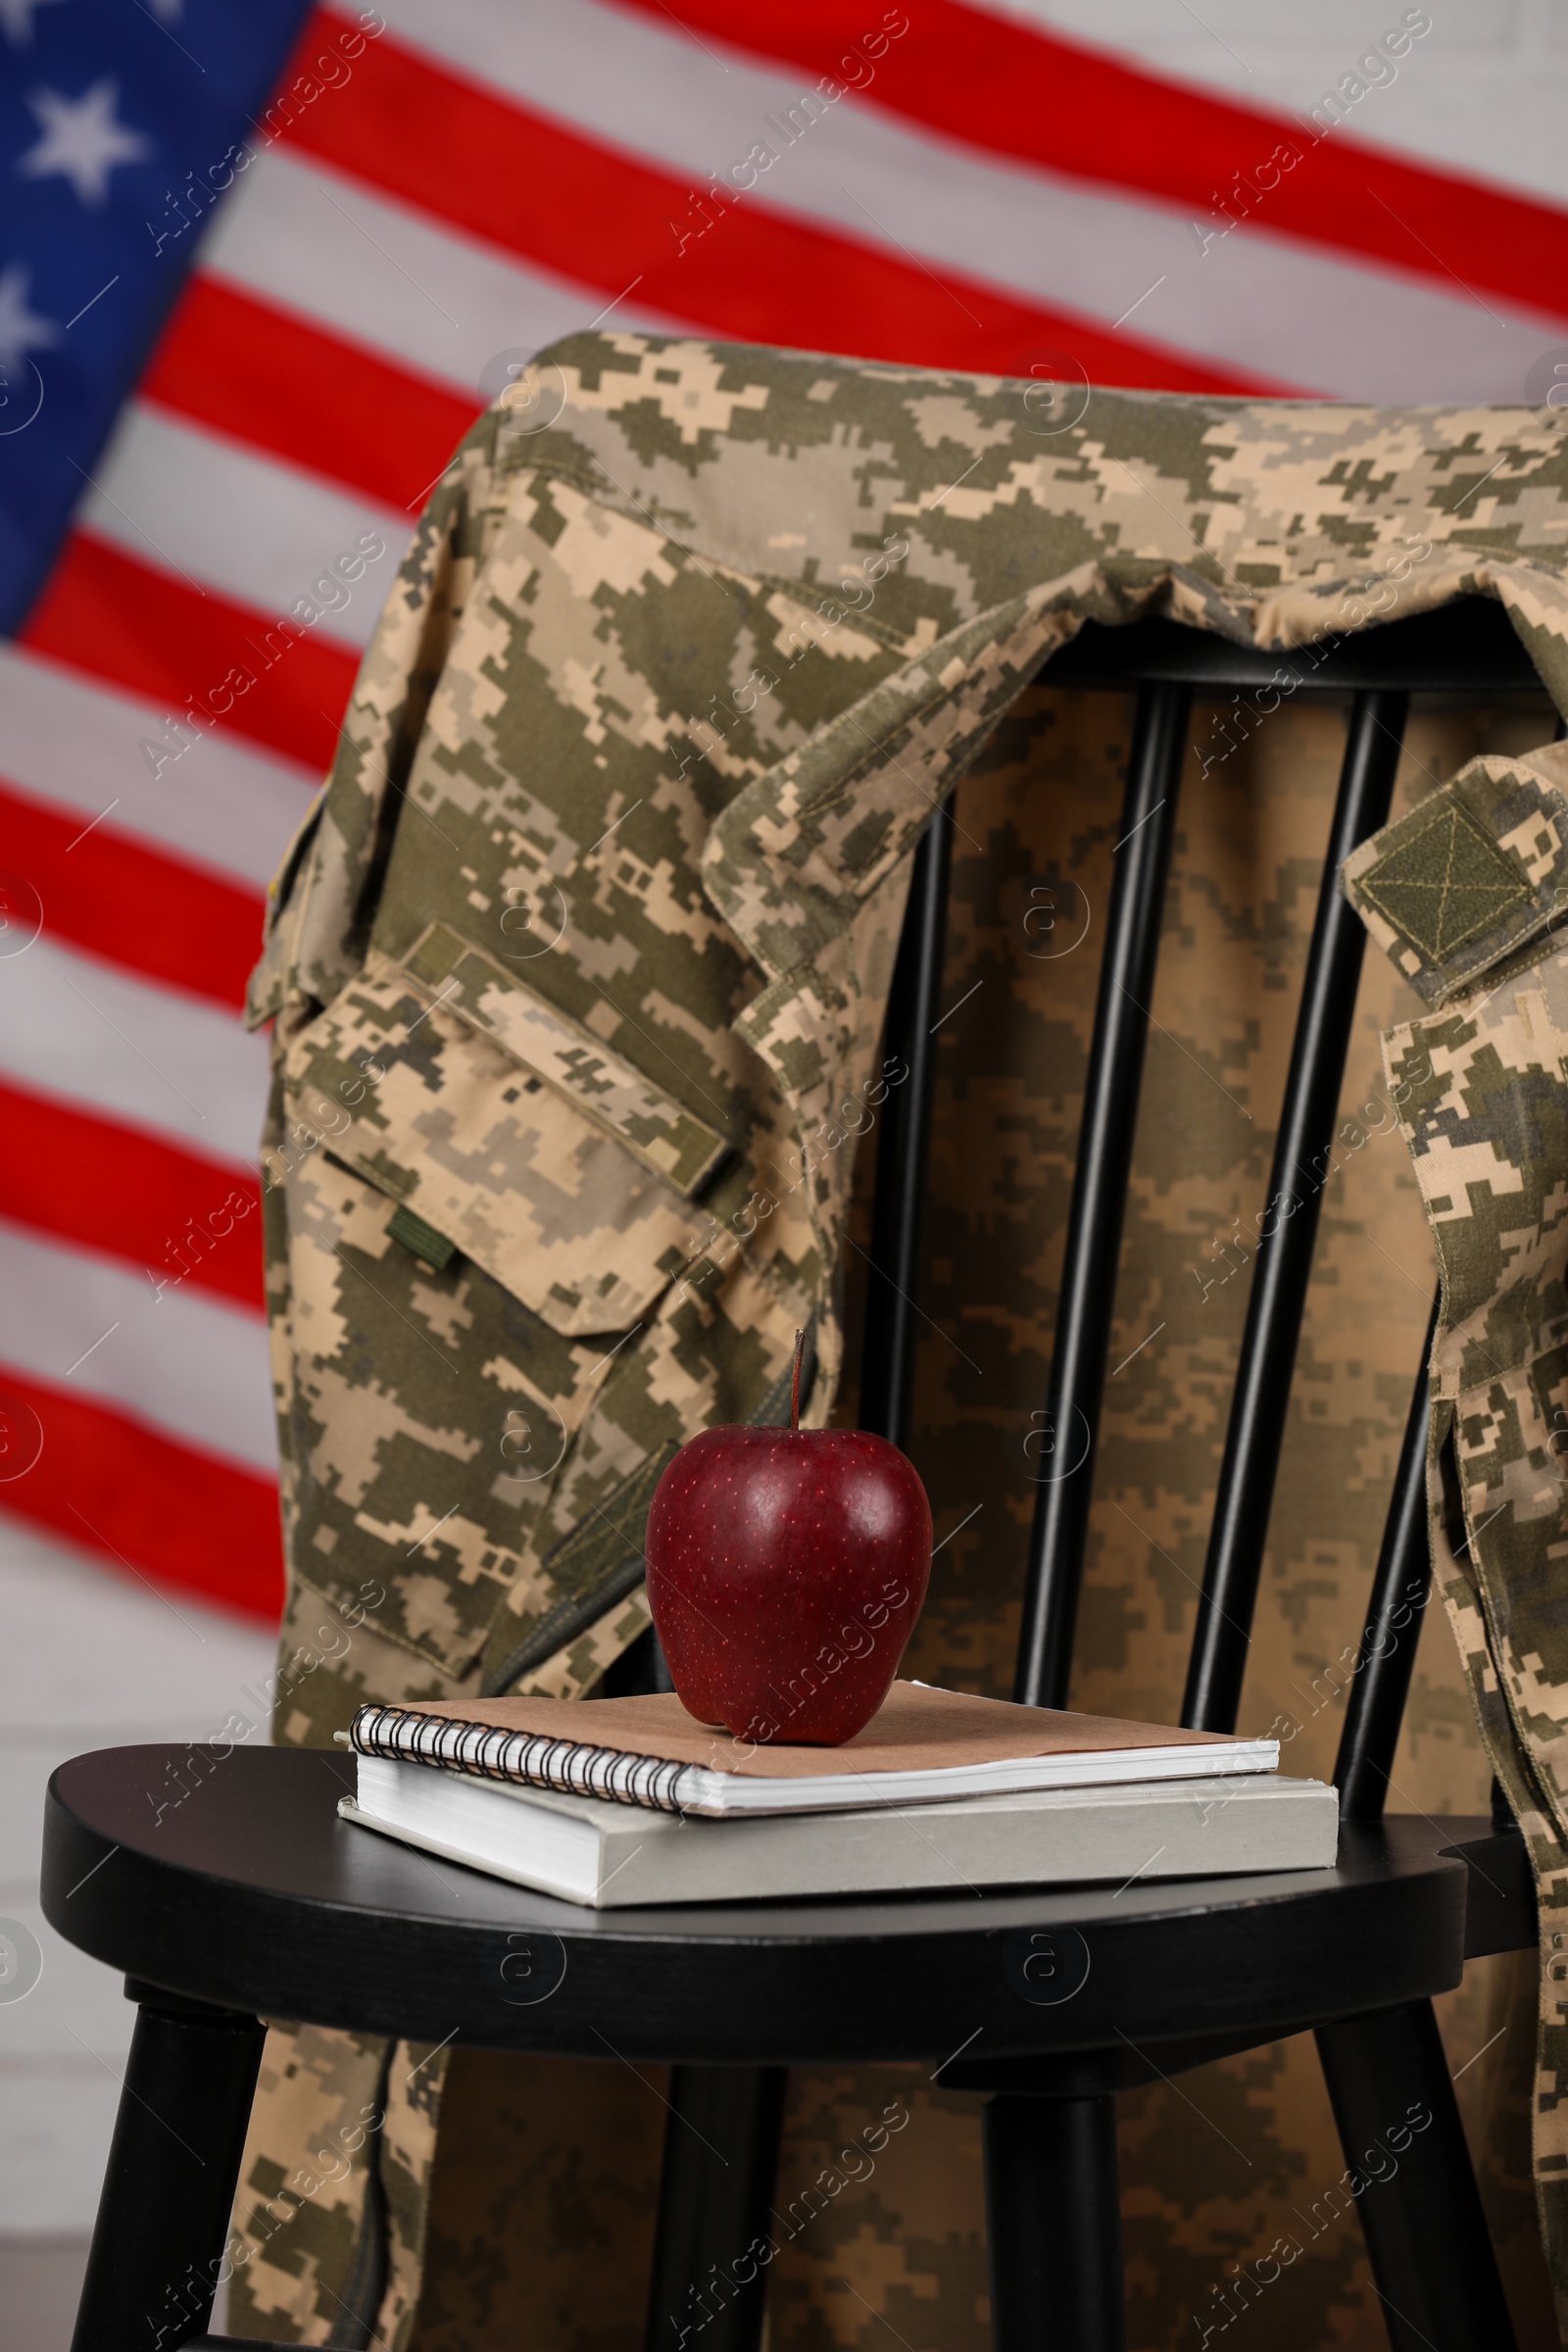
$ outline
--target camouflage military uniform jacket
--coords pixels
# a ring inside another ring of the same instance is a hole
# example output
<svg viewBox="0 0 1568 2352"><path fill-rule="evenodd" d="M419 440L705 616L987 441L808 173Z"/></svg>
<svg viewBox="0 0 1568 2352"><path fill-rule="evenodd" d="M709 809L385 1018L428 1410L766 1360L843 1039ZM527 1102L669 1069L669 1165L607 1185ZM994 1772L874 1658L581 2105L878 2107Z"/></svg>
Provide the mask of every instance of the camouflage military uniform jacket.
<svg viewBox="0 0 1568 2352"><path fill-rule="evenodd" d="M1562 443L1554 419L1519 411L1394 411L1060 391L756 349L594 333L557 345L469 434L430 500L363 668L330 780L276 882L251 1016L274 1022L274 1090L266 1145L272 1330L291 1589L277 1736L320 1740L368 1694L587 1688L642 1627L640 1529L670 1451L699 1426L769 1412L798 1324L813 1324L819 1368L809 1418L830 1413L844 1358L839 1288L856 1142L900 1072L879 1062L879 1035L914 842L1052 651L1089 617L1114 623L1154 612L1245 641L1299 646L1474 592L1501 599L1560 707L1568 707L1568 606L1561 583ZM1478 1532L1449 1580L1480 1660L1501 1657L1488 1576L1544 1578L1563 1518L1551 1421L1566 1338L1550 1227L1562 1075L1548 1046L1532 1095L1523 1009L1477 1032L1462 1009L1437 1022L1446 1085L1485 1064L1463 1150L1514 1171L1489 1192L1521 1225L1478 1213L1440 1356L1442 1396L1459 1407L1459 1507ZM1357 883L1369 918L1442 996L1541 944L1568 865L1550 752L1506 777L1463 772L1446 838L1488 874L1426 933L1406 917L1435 853L1426 833ZM1563 1812L1511 1734L1529 1683L1540 1728L1565 1676L1537 1606L1506 1700L1495 1662L1476 1672L1484 1723L1545 1848ZM263 2333L336 2326L363 2213L348 2195L341 2222L254 2291L245 2320ZM407 2329L418 2286L420 2129L413 2125L381 2324ZM320 1672L318 1611L356 1630ZM1454 1104L1433 1096L1429 1122L1451 1158ZM1540 977L1504 998L1553 1016ZM303 2276L339 2280L311 2304ZM270 2194L281 2156L251 2171ZM280 2043L274 2082L301 2071Z"/></svg>
<svg viewBox="0 0 1568 2352"><path fill-rule="evenodd" d="M1560 2308L1568 2304L1568 955L1559 936L1568 899L1568 745L1552 743L1529 759L1479 759L1347 859L1345 886L1369 927L1432 1011L1386 1034L1387 1063L1440 1258L1443 1294L1434 1350L1429 1465L1430 1530L1435 1570L1460 1646L1487 1747L1533 1855L1538 1888L1542 1973L1535 2150L1540 2209Z"/></svg>

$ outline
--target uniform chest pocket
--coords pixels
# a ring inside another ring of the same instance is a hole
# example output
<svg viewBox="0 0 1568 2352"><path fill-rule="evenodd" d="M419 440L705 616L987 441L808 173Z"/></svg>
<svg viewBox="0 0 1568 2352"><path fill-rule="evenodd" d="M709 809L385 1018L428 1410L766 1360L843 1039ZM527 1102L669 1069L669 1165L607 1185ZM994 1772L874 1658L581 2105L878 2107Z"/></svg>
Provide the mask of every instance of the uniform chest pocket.
<svg viewBox="0 0 1568 2352"><path fill-rule="evenodd" d="M695 1196L729 1151L726 1138L445 925L434 924L401 964L372 950L362 976L292 1041L284 1065L291 1114L336 1156L398 1203L392 1233L437 1267L461 1251L564 1337L622 1331L643 1315L691 1254Z"/></svg>

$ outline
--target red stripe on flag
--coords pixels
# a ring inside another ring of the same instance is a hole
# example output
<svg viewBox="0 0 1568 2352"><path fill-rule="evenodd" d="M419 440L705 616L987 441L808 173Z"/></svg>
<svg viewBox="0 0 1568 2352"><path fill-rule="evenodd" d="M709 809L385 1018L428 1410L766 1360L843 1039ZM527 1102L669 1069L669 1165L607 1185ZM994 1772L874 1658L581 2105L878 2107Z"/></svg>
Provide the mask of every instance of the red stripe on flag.
<svg viewBox="0 0 1568 2352"><path fill-rule="evenodd" d="M0 783L0 826L7 871L32 883L42 904L45 928L122 966L238 1008L263 942L264 899L218 877L202 873L76 813L63 814Z"/></svg>
<svg viewBox="0 0 1568 2352"><path fill-rule="evenodd" d="M277 1622L284 1592L277 1487L266 1478L180 1446L157 1431L87 1397L71 1396L0 1365L0 1429L8 1448L25 1447L38 1425L43 1433L42 1450L26 1473L0 1483L0 1506L43 1525L135 1576L194 1592L270 1623Z"/></svg>
<svg viewBox="0 0 1568 2352"><path fill-rule="evenodd" d="M357 656L318 636L312 638L213 592L203 595L83 531L73 531L20 639L25 646L166 706L170 714L201 730L220 723L319 771L329 765L358 667ZM177 747L149 727L153 755ZM248 674L254 684L240 689L237 681Z"/></svg>
<svg viewBox="0 0 1568 2352"><path fill-rule="evenodd" d="M1092 381L1144 388L1271 394L1291 388L1164 350L945 270L941 275L825 229L785 218L751 198L718 217L710 232L681 251L670 224L687 222L692 186L471 83L382 36L358 60L353 80L335 90L332 104L302 112L287 134L294 143L412 205L566 277L618 296L636 286L638 302L723 337L980 371L1026 372L1036 359L1068 350ZM308 26L300 58L341 25L322 13Z"/></svg>
<svg viewBox="0 0 1568 2352"><path fill-rule="evenodd" d="M1225 226L1222 212L1435 279L1449 293L1478 285L1533 308L1568 316L1568 213L1502 188L1396 158L1311 121L1243 107L1012 20L947 0L883 13L861 0L693 0L679 11L682 24L774 64L787 61L811 77L834 75L864 89L871 103L983 150L1078 177L1189 205L1204 230ZM1268 187L1256 180L1284 141L1302 159ZM659 0L617 0L666 29L671 16ZM873 60L864 43L903 15L907 26Z"/></svg>
<svg viewBox="0 0 1568 2352"><path fill-rule="evenodd" d="M479 412L481 403L464 399L233 288L199 275L191 279L139 388L140 396L394 507L414 511Z"/></svg>
<svg viewBox="0 0 1568 2352"><path fill-rule="evenodd" d="M0 1157L0 1214L60 1241L102 1251L165 1281L185 1281L260 1311L264 1305L259 1182L155 1138L0 1080L0 1123L8 1146Z"/></svg>

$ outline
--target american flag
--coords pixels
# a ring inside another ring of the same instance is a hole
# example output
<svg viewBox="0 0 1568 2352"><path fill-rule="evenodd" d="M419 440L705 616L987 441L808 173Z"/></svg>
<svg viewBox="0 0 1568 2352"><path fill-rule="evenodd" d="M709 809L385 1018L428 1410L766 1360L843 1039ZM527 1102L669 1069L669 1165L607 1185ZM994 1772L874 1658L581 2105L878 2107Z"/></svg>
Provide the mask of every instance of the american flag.
<svg viewBox="0 0 1568 2352"><path fill-rule="evenodd" d="M468 422L539 345L589 323L755 340L1067 382L1392 401L1547 401L1568 368L1568 214L1525 190L1468 177L1376 141L1378 94L1435 32L1426 10L1407 9L1298 113L1265 110L964 0L432 0L307 12L294 0L0 0L0 1502L123 1569L268 1616L281 1592L272 1422L260 1278L256 1152L268 1049L237 1018L268 880L330 756L355 667L424 494Z"/></svg>

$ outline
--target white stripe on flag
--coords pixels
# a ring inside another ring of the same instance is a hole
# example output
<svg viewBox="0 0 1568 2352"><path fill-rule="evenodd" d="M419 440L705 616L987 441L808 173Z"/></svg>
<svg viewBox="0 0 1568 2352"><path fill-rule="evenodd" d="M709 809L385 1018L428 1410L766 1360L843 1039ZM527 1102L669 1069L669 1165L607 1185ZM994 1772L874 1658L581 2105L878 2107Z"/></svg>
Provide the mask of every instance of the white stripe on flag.
<svg viewBox="0 0 1568 2352"><path fill-rule="evenodd" d="M952 269L1030 298L1185 353L1262 374L1280 384L1373 403L1521 400L1527 370L1547 344L1562 340L1561 320L1419 279L1246 226L1201 249L1187 209L1008 163L905 123L869 99L843 98L808 122L815 79L803 70L773 70L591 0L387 0L382 12L395 35L479 82L688 179L699 190L760 143L777 156L739 200L834 229L906 261Z"/></svg>
<svg viewBox="0 0 1568 2352"><path fill-rule="evenodd" d="M1544 73L1530 57L1531 34L1492 0L1460 0L1460 7L1441 12L1438 54L1415 49L1392 98L1393 73L1381 86L1368 74L1362 90L1377 88L1376 115L1356 104L1353 136L1440 172L1473 174L1559 207L1568 203L1568 146L1561 137L1563 95L1561 21L1536 19L1551 47L1535 55L1551 61ZM1012 20L1054 37L1109 52L1136 72L1173 81L1176 105L1184 83L1225 101L1305 117L1380 41L1364 0L1315 0L1309 11L1285 0L1223 0L1194 7L1165 0L967 0L982 13Z"/></svg>
<svg viewBox="0 0 1568 2352"><path fill-rule="evenodd" d="M297 599L311 597L314 606L331 605L313 625L322 635L358 651L368 642L412 532L409 517L163 412L132 402L122 416L76 519L137 560L250 606L270 619L288 620ZM357 563L364 566L357 580L329 576L335 564L350 572ZM368 559L355 550L368 542L381 546L381 556Z"/></svg>
<svg viewBox="0 0 1568 2352"><path fill-rule="evenodd" d="M83 827L97 820L159 851L245 885L266 887L307 808L317 780L308 770L250 747L232 732L166 729L166 710L89 683L79 674L13 645L0 644L0 781L80 817Z"/></svg>
<svg viewBox="0 0 1568 2352"><path fill-rule="evenodd" d="M0 960L0 1072L30 1090L131 1125L256 1175L268 1082L268 1044L264 1035L247 1035L236 1016L180 991L148 981L53 942L46 932L21 953Z"/></svg>
<svg viewBox="0 0 1568 2352"><path fill-rule="evenodd" d="M402 368L423 373L483 406L478 380L489 362L504 351L530 350L586 327L606 309L605 293L542 272L364 186L314 158L304 163L275 148L258 159L218 215L202 255L201 271L302 317L333 336L358 341ZM694 331L629 301L615 308L612 324L643 332Z"/></svg>
<svg viewBox="0 0 1568 2352"><path fill-rule="evenodd" d="M16 1371L114 1405L181 1441L275 1476L277 1457L265 1319L187 1285L157 1295L147 1275L84 1250L61 1247L0 1218L0 1289L8 1302L0 1357ZM215 1192L215 1209L225 1196Z"/></svg>

